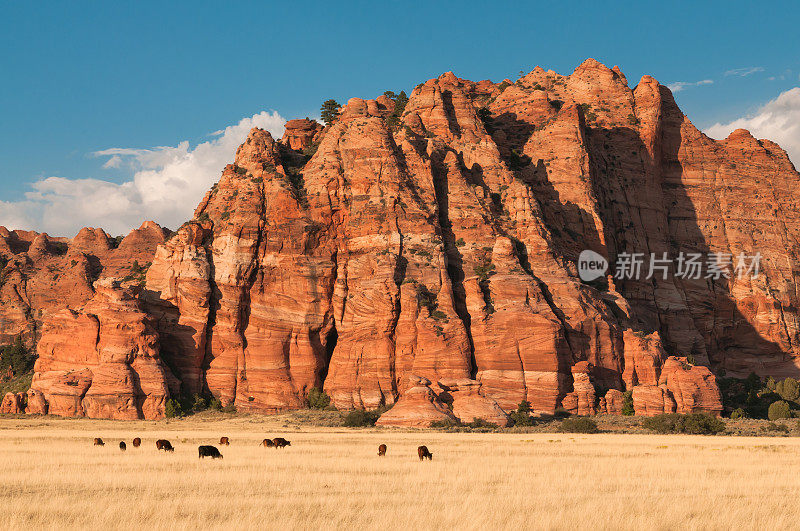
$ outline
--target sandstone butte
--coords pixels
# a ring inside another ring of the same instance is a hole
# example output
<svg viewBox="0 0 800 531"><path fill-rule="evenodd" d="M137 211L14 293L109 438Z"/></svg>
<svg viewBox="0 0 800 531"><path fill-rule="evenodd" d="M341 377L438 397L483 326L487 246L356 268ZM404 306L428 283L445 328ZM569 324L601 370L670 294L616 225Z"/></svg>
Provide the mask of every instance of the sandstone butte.
<svg viewBox="0 0 800 531"><path fill-rule="evenodd" d="M580 415L619 413L628 390L637 414L723 410L716 375L799 375L797 290L800 176L781 147L739 129L720 142L703 135L679 110L669 90L647 75L632 90L622 72L588 59L568 77L538 68L515 82L467 81L449 72L416 86L401 113L385 95L372 100L351 99L331 126L323 128L309 120L291 120L281 141L254 128L190 219L171 236L148 223L136 235L139 244L112 249L104 232L87 228L71 241L17 231L0 231L0 253L10 260L3 271L3 334L7 339L21 332L38 341L39 358L29 393L4 397L3 410L119 418L154 418L163 414L164 399L177 394L208 393L244 411L274 412L303 407L309 390L322 387L340 409L396 405L379 419L381 425L424 426L435 420L481 418L502 424L523 399L536 413L553 414L559 407ZM583 283L577 275L576 258L583 249L592 249L614 263L620 252L761 254L760 275L719 279L642 278ZM117 284L133 258L150 264L142 291Z"/></svg>

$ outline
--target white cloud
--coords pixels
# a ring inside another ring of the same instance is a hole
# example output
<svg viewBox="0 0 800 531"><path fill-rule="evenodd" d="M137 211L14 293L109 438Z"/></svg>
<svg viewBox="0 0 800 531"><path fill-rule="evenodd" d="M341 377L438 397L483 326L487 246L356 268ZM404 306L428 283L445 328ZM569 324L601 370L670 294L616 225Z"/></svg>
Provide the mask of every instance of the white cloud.
<svg viewBox="0 0 800 531"><path fill-rule="evenodd" d="M115 169L129 163L135 171L131 180L119 184L98 179L70 179L59 177L50 177L34 182L31 186L33 190L25 194L25 200L16 202L0 202L0 226L41 231L56 235L73 236L83 226L101 227L111 234L124 234L149 219L173 229L189 218L206 191L218 180L225 165L233 161L237 147L243 142L251 128L260 127L267 130L276 138L282 136L286 120L277 113L264 111L214 133L215 138L191 148L187 140L173 147L163 146L148 149L116 148L106 149L93 154L98 157L109 157L102 167Z"/></svg>
<svg viewBox="0 0 800 531"><path fill-rule="evenodd" d="M760 67L751 67L739 68L726 71L724 75L727 76L735 75L736 76L745 77L759 72L763 72L765 68L758 66Z"/></svg>
<svg viewBox="0 0 800 531"><path fill-rule="evenodd" d="M782 93L775 99L765 104L754 114L740 118L726 124L716 123L704 132L713 138L721 139L727 137L733 130L741 128L748 129L755 137L772 140L777 143L786 151L796 167L800 168L800 87L796 87Z"/></svg>
<svg viewBox="0 0 800 531"><path fill-rule="evenodd" d="M666 85L673 92L678 92L683 90L688 87L697 86L708 85L714 83L714 80L706 79L695 82L676 82Z"/></svg>

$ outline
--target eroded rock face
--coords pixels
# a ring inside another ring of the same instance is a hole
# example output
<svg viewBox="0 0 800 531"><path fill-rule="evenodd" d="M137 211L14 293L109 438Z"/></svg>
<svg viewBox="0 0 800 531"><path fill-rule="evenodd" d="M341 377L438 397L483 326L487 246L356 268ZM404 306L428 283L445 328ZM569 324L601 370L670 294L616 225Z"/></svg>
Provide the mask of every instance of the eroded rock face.
<svg viewBox="0 0 800 531"><path fill-rule="evenodd" d="M286 122L284 135L281 140L285 145L294 150L302 151L313 144L316 136L323 130L323 125L316 121L306 118L304 119L294 119Z"/></svg>
<svg viewBox="0 0 800 531"><path fill-rule="evenodd" d="M31 389L28 394L28 413L46 413L63 416L84 416L94 418L133 419L151 419L163 417L165 404L170 395L169 384L173 377L160 359L158 338L149 318L142 310L133 288L121 288L117 282L106 280L95 282L95 296L79 310L64 309L45 318Z"/></svg>
<svg viewBox="0 0 800 531"><path fill-rule="evenodd" d="M11 414L20 414L25 412L26 402L27 397L25 393L18 393L8 392L4 396L0 405L0 413Z"/></svg>
<svg viewBox="0 0 800 531"><path fill-rule="evenodd" d="M535 412L551 413L562 407L579 414L620 411L621 395L596 391L640 388L641 410L670 410L678 392L683 409L717 410L712 379L668 373L660 382L669 355L691 356L697 363L743 371L746 366L779 372L795 368L792 346L796 329L791 290L783 291L780 315L759 282L792 281L778 264L794 262L795 250L770 245L767 280L608 279L593 287L579 281L574 261L581 250L590 248L613 261L620 252L697 250L734 253L755 251L745 237L759 221L742 215L733 199L759 171L772 174L790 190L799 177L778 147L737 133L722 143L703 137L679 111L668 90L647 76L632 90L621 72L588 59L569 77L538 69L514 83L469 82L449 73L418 86L412 93L397 128L390 127L391 99L350 99L307 163L285 138L283 149L266 132L254 130L217 186L198 209L195 220L159 251L148 281L154 307L171 307L178 326L165 325L163 343L173 345L176 366L188 365L183 380L243 407L269 411L299 406L310 387L322 385L338 407L374 407L395 402L408 388L411 373L431 380L472 379L481 383L481 393L508 411L527 399ZM798 214L787 196L781 196L780 224L796 231ZM737 225L735 238L720 238L718 227L727 219L726 226ZM766 354L754 365L756 347ZM180 298L178 284L191 296ZM787 354L779 364L775 351ZM718 203L719 193L732 199Z"/></svg>
<svg viewBox="0 0 800 531"><path fill-rule="evenodd" d="M393 407L379 418L375 425L381 426L427 428L434 422L450 421L455 423L457 419L448 405L441 401L437 394L430 387L431 382L425 378L413 376L409 376L411 386L406 389L401 398Z"/></svg>
<svg viewBox="0 0 800 531"><path fill-rule="evenodd" d="M112 238L100 228L84 228L72 239L51 237L46 234L18 230L10 231L0 226L0 280L0 344L7 344L20 335L28 345L34 344L40 335L43 319L60 309L81 307L94 295L93 282L99 279L115 278L129 285L143 283L144 272L152 260L157 246L165 241L168 232L153 222L145 222L140 228L133 231L124 238Z"/></svg>
<svg viewBox="0 0 800 531"><path fill-rule="evenodd" d="M161 356L174 369L183 393L208 392L241 409L270 412L302 407L311 387L323 388L339 408L370 408L397 403L395 418L450 418L441 408L441 382L454 382L464 397L480 397L479 414L495 413L490 399L506 412L529 400L534 412L551 414L561 407L578 414L620 413L623 391L632 390L636 413L721 410L713 371L723 369L730 375L795 375L800 371L796 284L800 215L794 196L800 177L780 147L737 130L722 142L706 137L680 112L668 89L647 75L633 89L620 71L588 59L568 77L538 68L515 82L472 82L448 73L416 86L396 124L391 98L350 99L336 122L322 131L311 121L291 121L281 142L255 128L190 220L154 252L143 300L160 336ZM613 264L622 253L720 253L730 255L762 253L759 277L681 279L671 275L580 282L575 262L583 249L592 249ZM26 264L10 266L2 298L41 291L24 268L40 271L55 244L39 234L0 232L0 252ZM85 230L71 244L80 280L69 278L63 299L72 304L92 296L89 258L113 253L98 230ZM71 383L39 377L44 387L55 389L47 407L77 414L90 391L80 365L69 362L61 370L73 370ZM25 324L35 304L7 304L2 311L11 321ZM125 386L121 372L93 372L105 387ZM37 396L28 395L28 408L42 409ZM410 375L438 384L411 383ZM480 416L465 405L464 418ZM89 318L63 314L64 322Z"/></svg>

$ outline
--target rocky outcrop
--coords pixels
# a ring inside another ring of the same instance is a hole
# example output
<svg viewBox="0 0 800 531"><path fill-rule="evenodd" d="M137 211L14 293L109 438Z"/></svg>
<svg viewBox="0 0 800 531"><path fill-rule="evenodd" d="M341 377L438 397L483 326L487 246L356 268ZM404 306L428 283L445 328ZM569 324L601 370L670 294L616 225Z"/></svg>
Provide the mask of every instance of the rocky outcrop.
<svg viewBox="0 0 800 531"><path fill-rule="evenodd" d="M285 125L285 131L281 141L285 145L293 150L302 151L310 146L315 142L315 138L319 135L323 128L322 124L314 120L306 118L304 119L295 119L287 121Z"/></svg>
<svg viewBox="0 0 800 531"><path fill-rule="evenodd" d="M401 113L389 96L350 100L334 123L323 130L312 120L291 121L281 142L254 128L192 217L169 239L158 242L141 299L159 337L160 355L179 380L181 393L209 393L242 410L272 412L302 407L311 388L323 388L340 409L396 405L381 420L414 425L445 418L496 418L526 401L536 413L619 414L625 391L631 391L636 413L720 411L715 370L742 377L753 371L782 378L800 371L797 271L800 211L793 194L800 177L778 145L737 130L722 142L706 137L680 112L668 89L647 75L632 89L621 71L588 59L567 77L538 67L515 82L470 82L449 72L416 86ZM12 259L4 272L2 315L19 330L38 322L34 308L78 307L94 295L95 263L113 270L115 250L100 231L87 229L69 243L52 240L45 235L0 231L0 253ZM128 390L120 374L98 372L73 360L61 366L71 376L36 374L46 405L29 393L27 407L80 414L96 380ZM650 253L675 259L690 253L731 257L761 253L759 275L681 277L672 264L664 274L648 271ZM580 281L576 259L587 248L613 263L633 253L646 253L641 274ZM73 264L60 285L42 281L49 264ZM79 312L52 321L65 323L89 318ZM57 263L52 255L66 244L68 256Z"/></svg>
<svg viewBox="0 0 800 531"><path fill-rule="evenodd" d="M0 344L7 344L20 335L29 346L35 344L40 334L43 320L49 315L62 309L82 307L94 294L92 283L99 279L114 278L129 284L144 283L144 273L152 260L157 246L165 242L168 232L153 222L146 222L125 237L112 238L100 228L84 228L72 239L51 237L46 234L0 228L0 337Z"/></svg>
<svg viewBox="0 0 800 531"><path fill-rule="evenodd" d="M496 401L485 396L481 391L482 384L478 381L467 379L457 379L453 380L440 380L436 386L439 390L438 398L450 406L453 415L461 422L466 424L481 420L499 426L507 426L509 422L509 417Z"/></svg>
<svg viewBox="0 0 800 531"><path fill-rule="evenodd" d="M722 411L721 396L715 377L707 367L690 364L686 358L669 357L665 363L659 379L659 385L666 387L675 402L677 413L709 412L718 416Z"/></svg>
<svg viewBox="0 0 800 531"><path fill-rule="evenodd" d="M444 403L430 387L431 383L428 379L410 376L411 385L404 392L401 399L388 411L379 417L376 426L426 428L434 422L458 422L450 407Z"/></svg>
<svg viewBox="0 0 800 531"><path fill-rule="evenodd" d="M38 355L31 390L28 394L28 412L70 416L84 416L94 418L130 419L151 419L163 417L165 404L170 395L169 384L173 377L160 359L158 339L147 315L143 312L132 288L121 288L118 282L107 280L95 282L96 294L81 310L63 309L45 320L41 338L38 344Z"/></svg>
<svg viewBox="0 0 800 531"><path fill-rule="evenodd" d="M25 413L26 401L27 397L25 393L18 393L8 392L4 396L0 405L0 413L9 414L18 414Z"/></svg>

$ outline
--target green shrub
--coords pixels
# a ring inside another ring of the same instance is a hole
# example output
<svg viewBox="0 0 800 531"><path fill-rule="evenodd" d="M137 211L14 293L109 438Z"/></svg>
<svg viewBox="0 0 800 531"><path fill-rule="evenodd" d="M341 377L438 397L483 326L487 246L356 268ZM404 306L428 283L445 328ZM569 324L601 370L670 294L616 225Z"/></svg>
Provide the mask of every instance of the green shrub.
<svg viewBox="0 0 800 531"><path fill-rule="evenodd" d="M308 407L312 409L323 409L327 408L330 404L331 399L328 395L321 390L316 388L312 388L309 392L309 394L306 400Z"/></svg>
<svg viewBox="0 0 800 531"><path fill-rule="evenodd" d="M787 418L791 418L791 409L789 404L786 401L781 400L771 403L768 409L768 414L767 416L769 420L773 421L777 419Z"/></svg>
<svg viewBox="0 0 800 531"><path fill-rule="evenodd" d="M708 435L720 433L725 430L725 425L724 421L710 415L702 413L683 414L674 414L657 415L646 419L642 422L642 426L647 429L660 433L679 433Z"/></svg>
<svg viewBox="0 0 800 531"><path fill-rule="evenodd" d="M792 378L787 378L776 384L775 390L785 401L797 401L800 396L800 383L796 380Z"/></svg>
<svg viewBox="0 0 800 531"><path fill-rule="evenodd" d="M436 429L445 429L464 426L460 421L448 417L444 419L437 421L433 421L430 423L430 427Z"/></svg>
<svg viewBox="0 0 800 531"><path fill-rule="evenodd" d="M697 413L683 415L679 421L679 425L681 433L694 434L716 434L724 431L726 427L725 423L720 419L707 414Z"/></svg>
<svg viewBox="0 0 800 531"><path fill-rule="evenodd" d="M374 426L380 415L381 414L379 410L352 410L345 416L344 423L344 427L367 427Z"/></svg>
<svg viewBox="0 0 800 531"><path fill-rule="evenodd" d="M534 420L530 413L530 403L524 399L518 406L517 410L513 412L509 415L513 421L515 426L530 426L534 425Z"/></svg>
<svg viewBox="0 0 800 531"><path fill-rule="evenodd" d="M747 418L746 411L742 408L738 408L731 412L730 418L734 420L739 419Z"/></svg>
<svg viewBox="0 0 800 531"><path fill-rule="evenodd" d="M4 373L9 366L14 371L15 375L20 375L29 372L33 367L35 359L34 353L26 348L20 336L15 339L13 344L4 347L0 347L0 368Z"/></svg>
<svg viewBox="0 0 800 531"><path fill-rule="evenodd" d="M564 419L558 429L560 432L567 433L598 433L599 431L597 424L593 419L586 417L572 417Z"/></svg>
<svg viewBox="0 0 800 531"><path fill-rule="evenodd" d="M174 418L183 416L184 412L178 400L174 399L168 399L165 405L165 416L168 418Z"/></svg>
<svg viewBox="0 0 800 531"><path fill-rule="evenodd" d="M764 430L772 432L776 432L789 433L791 429L787 426L782 424L778 424L771 422L764 426Z"/></svg>
<svg viewBox="0 0 800 531"><path fill-rule="evenodd" d="M623 398L621 411L622 415L629 416L633 416L635 413L634 405L632 395L632 390L629 390L623 393Z"/></svg>
<svg viewBox="0 0 800 531"><path fill-rule="evenodd" d="M190 407L189 409L193 412L198 412L207 409L208 403L204 397L197 393L192 396Z"/></svg>
<svg viewBox="0 0 800 531"><path fill-rule="evenodd" d="M484 429L482 428L490 429L494 429L499 426L495 423L489 422L482 418L476 417L470 422L465 425L472 429Z"/></svg>
<svg viewBox="0 0 800 531"><path fill-rule="evenodd" d="M213 410L220 411L223 409L221 402L218 398L212 396L209 400L208 403L208 408Z"/></svg>

